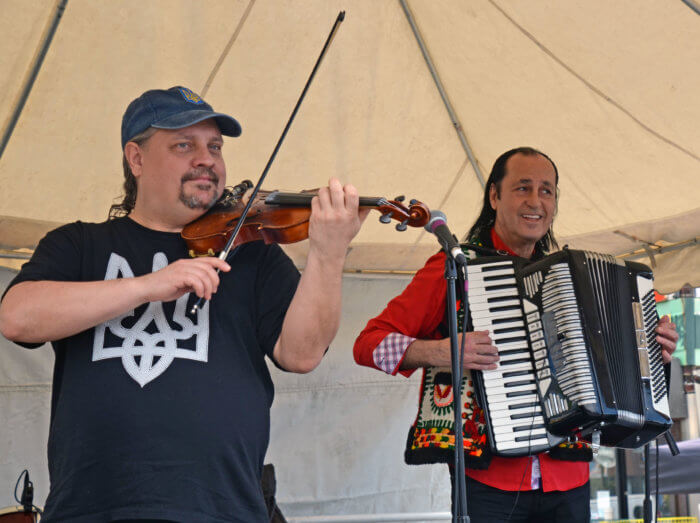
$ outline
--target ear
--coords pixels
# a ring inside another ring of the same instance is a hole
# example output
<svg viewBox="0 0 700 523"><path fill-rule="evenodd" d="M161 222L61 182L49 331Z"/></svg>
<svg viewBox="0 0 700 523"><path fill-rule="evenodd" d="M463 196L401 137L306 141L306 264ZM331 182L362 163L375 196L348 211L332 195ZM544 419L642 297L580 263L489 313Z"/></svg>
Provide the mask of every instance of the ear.
<svg viewBox="0 0 700 523"><path fill-rule="evenodd" d="M495 183L492 183L489 188L489 198L491 206L491 207L494 211L498 208L496 203L498 199L497 196L497 192Z"/></svg>
<svg viewBox="0 0 700 523"><path fill-rule="evenodd" d="M139 145L134 142L127 142L124 149L124 154L133 174L138 179L142 173L143 161L143 157L141 149Z"/></svg>

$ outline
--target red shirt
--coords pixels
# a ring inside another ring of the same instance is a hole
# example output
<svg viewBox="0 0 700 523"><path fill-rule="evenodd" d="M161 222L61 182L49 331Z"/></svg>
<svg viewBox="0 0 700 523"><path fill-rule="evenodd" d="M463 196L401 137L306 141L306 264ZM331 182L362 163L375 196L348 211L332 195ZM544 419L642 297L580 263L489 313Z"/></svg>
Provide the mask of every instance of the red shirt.
<svg viewBox="0 0 700 523"><path fill-rule="evenodd" d="M444 280L444 253L440 252L429 259L426 264L416 275L404 291L390 302L381 314L370 321L354 343L354 358L358 364L378 369L373 358L374 349L390 333L396 332L418 339L438 339L442 337L438 328L443 319L446 305L446 286ZM494 456L487 470L466 469L466 475L489 486L508 491L531 490L532 457L509 458ZM540 466L542 488L544 492L570 490L585 484L589 476L589 466L587 462L574 462L554 460L546 452L538 455ZM492 229L492 238L495 248L512 253ZM393 372L409 377L415 370L398 370L400 363Z"/></svg>

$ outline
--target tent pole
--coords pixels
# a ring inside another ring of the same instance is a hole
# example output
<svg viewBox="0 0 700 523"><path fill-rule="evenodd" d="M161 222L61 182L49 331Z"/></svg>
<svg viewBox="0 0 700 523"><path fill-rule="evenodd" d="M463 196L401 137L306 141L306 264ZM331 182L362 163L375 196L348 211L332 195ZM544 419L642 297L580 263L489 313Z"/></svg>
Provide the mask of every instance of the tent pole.
<svg viewBox="0 0 700 523"><path fill-rule="evenodd" d="M700 4L699 4L694 0L682 0L687 6L693 10L696 14L700 15Z"/></svg>
<svg viewBox="0 0 700 523"><path fill-rule="evenodd" d="M436 69L413 17L406 0L399 0L408 21L418 44L445 106L451 120L452 124L456 131L463 148L483 189L485 186L485 181L480 169L465 135L461 124L454 110L440 79Z"/></svg>
<svg viewBox="0 0 700 523"><path fill-rule="evenodd" d="M228 54L232 46L237 39L239 34L242 29L255 2L255 0L250 0L232 35L211 72L201 92L201 98L205 97L215 77Z"/></svg>
<svg viewBox="0 0 700 523"><path fill-rule="evenodd" d="M31 70L26 78L21 92L12 114L8 120L0 143L0 159L7 145L29 95L43 62L45 56L47 52L64 11L68 0L59 0L56 6L53 18L47 30L44 35L43 41L35 58Z"/></svg>
<svg viewBox="0 0 700 523"><path fill-rule="evenodd" d="M695 237L695 238L669 245L651 248L651 252L653 255L657 255L690 247L696 246L700 244L700 237ZM645 249L642 249L616 255L617 258L628 260L632 260L647 257L649 256L649 252Z"/></svg>

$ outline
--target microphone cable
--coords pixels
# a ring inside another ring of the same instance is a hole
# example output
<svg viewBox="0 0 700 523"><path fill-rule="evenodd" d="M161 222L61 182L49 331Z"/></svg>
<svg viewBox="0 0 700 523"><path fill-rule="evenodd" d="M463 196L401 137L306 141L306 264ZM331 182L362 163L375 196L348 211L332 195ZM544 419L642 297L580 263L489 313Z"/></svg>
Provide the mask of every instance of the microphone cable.
<svg viewBox="0 0 700 523"><path fill-rule="evenodd" d="M520 484L519 485L513 505L508 516L507 521L510 521L518 502L520 493L521 493L525 477L528 469L527 465L524 469ZM533 414L528 432L530 438L528 441L528 447L527 456L532 457L530 453L531 452L532 438L532 431L534 430L535 418L534 414ZM529 460L529 467L531 471L533 462L533 461ZM542 480L540 471L540 484Z"/></svg>
<svg viewBox="0 0 700 523"><path fill-rule="evenodd" d="M28 470L24 469L20 474L17 480L14 490L14 497L17 503L23 506L25 513L29 513L33 508L39 515L43 514L43 512L40 508L33 504L33 484L29 478ZM24 475L24 485L20 500L17 495L17 488Z"/></svg>
<svg viewBox="0 0 700 523"><path fill-rule="evenodd" d="M655 506L654 521L658 521L658 516L660 515L659 496L659 450L658 437L655 441L655 461L656 459L655 468Z"/></svg>

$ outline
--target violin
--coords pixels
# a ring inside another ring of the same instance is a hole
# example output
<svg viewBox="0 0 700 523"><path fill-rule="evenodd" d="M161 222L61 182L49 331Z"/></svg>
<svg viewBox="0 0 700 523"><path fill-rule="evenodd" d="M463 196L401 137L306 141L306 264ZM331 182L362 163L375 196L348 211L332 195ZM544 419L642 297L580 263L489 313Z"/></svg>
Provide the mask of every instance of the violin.
<svg viewBox="0 0 700 523"><path fill-rule="evenodd" d="M256 193L232 246L261 240L266 243L289 244L307 239L311 209L311 200L317 194L318 188L294 193L260 190ZM241 184L224 190L222 196L209 211L183 228L181 234L187 245L190 256L215 256L225 248L240 219L245 206L243 196L254 185L248 180L244 180ZM397 219L396 229L400 231L406 230L408 226L421 227L427 224L430 218L430 211L426 205L415 200L411 200L408 207L403 204L404 196L399 196L393 200L377 197L359 197L359 207L377 209L381 214L380 221L385 224Z"/></svg>

